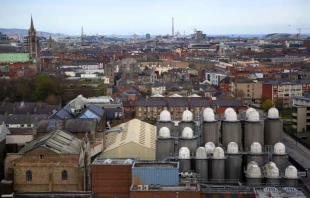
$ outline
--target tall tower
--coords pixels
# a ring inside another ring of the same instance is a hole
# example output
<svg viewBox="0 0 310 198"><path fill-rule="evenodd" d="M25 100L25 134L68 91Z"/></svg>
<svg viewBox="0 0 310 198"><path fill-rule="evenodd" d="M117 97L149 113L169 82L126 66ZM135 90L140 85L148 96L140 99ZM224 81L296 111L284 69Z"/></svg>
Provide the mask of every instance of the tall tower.
<svg viewBox="0 0 310 198"><path fill-rule="evenodd" d="M174 37L174 18L172 16L172 37Z"/></svg>
<svg viewBox="0 0 310 198"><path fill-rule="evenodd" d="M84 44L84 39L83 26L81 29L81 43Z"/></svg>
<svg viewBox="0 0 310 198"><path fill-rule="evenodd" d="M37 46L36 31L34 27L33 22L32 15L31 18L31 22L30 29L28 31L28 46L30 59L38 58L37 57Z"/></svg>

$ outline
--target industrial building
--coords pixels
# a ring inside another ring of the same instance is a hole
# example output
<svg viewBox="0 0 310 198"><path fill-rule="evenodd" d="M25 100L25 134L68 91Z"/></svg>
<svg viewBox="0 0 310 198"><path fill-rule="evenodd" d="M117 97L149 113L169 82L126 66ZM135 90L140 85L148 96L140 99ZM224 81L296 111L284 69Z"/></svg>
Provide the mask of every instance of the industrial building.
<svg viewBox="0 0 310 198"><path fill-rule="evenodd" d="M213 195L224 196L234 193L238 195L241 193L250 197L262 197L269 194L294 194L302 197L306 197L307 192L300 188L301 186L300 179L303 174L290 164L288 154L282 140L283 123L279 116L279 111L275 108L269 109L266 118L254 109L250 107L245 113L237 115L234 109L228 107L225 111L224 116L215 115L212 108L205 108L198 117L192 115L190 111L183 111L182 120L172 120L169 111L165 110L161 112L157 124L156 159L162 162L179 162L179 186L185 185L190 186L199 183L201 195L208 197L208 193ZM270 192L266 186L276 187L274 191Z"/></svg>
<svg viewBox="0 0 310 198"><path fill-rule="evenodd" d="M106 131L105 146L106 146L105 150L100 155L105 158L137 158L141 160L155 160L155 152L156 130L156 126L144 122L137 119L134 119L120 125L114 127Z"/></svg>

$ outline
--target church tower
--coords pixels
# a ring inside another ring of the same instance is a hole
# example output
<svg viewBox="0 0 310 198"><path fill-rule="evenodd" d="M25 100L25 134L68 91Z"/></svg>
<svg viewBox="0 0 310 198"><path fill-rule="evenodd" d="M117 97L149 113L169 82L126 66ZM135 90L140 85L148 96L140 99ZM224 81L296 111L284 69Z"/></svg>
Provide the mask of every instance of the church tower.
<svg viewBox="0 0 310 198"><path fill-rule="evenodd" d="M30 29L28 31L28 47L30 58L31 59L37 58L37 46L36 31L34 27L33 22L32 15L31 18L31 22Z"/></svg>

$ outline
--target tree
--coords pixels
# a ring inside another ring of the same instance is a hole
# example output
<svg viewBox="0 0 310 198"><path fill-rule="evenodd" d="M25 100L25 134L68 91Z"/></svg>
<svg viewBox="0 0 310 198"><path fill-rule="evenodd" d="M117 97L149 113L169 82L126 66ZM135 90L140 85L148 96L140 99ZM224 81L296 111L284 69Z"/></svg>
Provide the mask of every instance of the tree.
<svg viewBox="0 0 310 198"><path fill-rule="evenodd" d="M266 112L275 105L273 104L272 100L268 99L267 100L266 99L264 103L263 101L262 107L265 112Z"/></svg>
<svg viewBox="0 0 310 198"><path fill-rule="evenodd" d="M244 98L245 96L245 94L243 90L241 89L236 89L235 93L235 97Z"/></svg>
<svg viewBox="0 0 310 198"><path fill-rule="evenodd" d="M44 74L37 77L36 82L35 97L37 101L45 101L45 99L49 96L53 94L58 95L57 90L57 86L54 80L48 76Z"/></svg>
<svg viewBox="0 0 310 198"><path fill-rule="evenodd" d="M280 110L284 108L284 104L283 99L282 97L279 97L275 98L275 99L274 103L276 108Z"/></svg>

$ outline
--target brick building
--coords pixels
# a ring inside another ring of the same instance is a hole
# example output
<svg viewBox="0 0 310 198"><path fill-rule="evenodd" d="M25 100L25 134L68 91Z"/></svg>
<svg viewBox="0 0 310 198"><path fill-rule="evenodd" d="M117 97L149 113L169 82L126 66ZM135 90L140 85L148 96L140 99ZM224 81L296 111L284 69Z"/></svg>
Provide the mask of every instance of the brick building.
<svg viewBox="0 0 310 198"><path fill-rule="evenodd" d="M15 192L52 192L79 191L90 190L90 156L90 145L88 139L82 140L65 131L55 130L30 142L21 150L16 154L8 154L5 163L5 179L13 182Z"/></svg>

